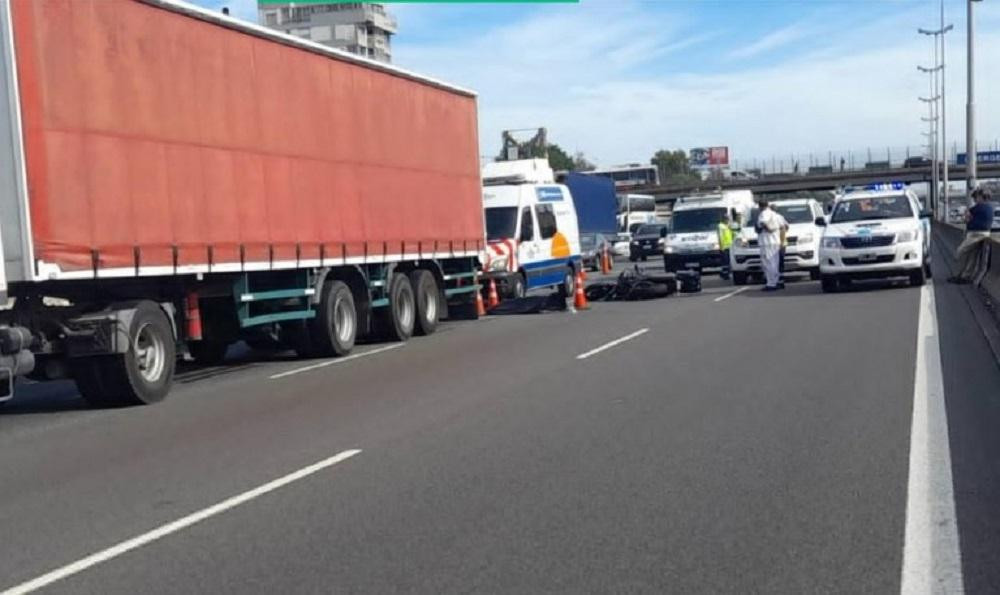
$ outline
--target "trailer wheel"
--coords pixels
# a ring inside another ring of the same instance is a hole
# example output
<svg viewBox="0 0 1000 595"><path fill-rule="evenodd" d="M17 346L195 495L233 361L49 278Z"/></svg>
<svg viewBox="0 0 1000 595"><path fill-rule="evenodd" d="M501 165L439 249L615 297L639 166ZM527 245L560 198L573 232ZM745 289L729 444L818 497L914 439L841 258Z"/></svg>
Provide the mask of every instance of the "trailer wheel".
<svg viewBox="0 0 1000 595"><path fill-rule="evenodd" d="M379 314L379 326L386 338L397 341L405 341L411 337L414 330L416 315L416 307L413 288L407 276L401 273L394 273L390 278L388 292L389 304Z"/></svg>
<svg viewBox="0 0 1000 595"><path fill-rule="evenodd" d="M154 302L144 301L137 304L128 332L129 345L126 353L101 356L83 359L77 362L75 377L83 397L92 405L101 407L149 404L163 400L170 390L175 367L176 350L173 330L170 322L162 310Z"/></svg>
<svg viewBox="0 0 1000 595"><path fill-rule="evenodd" d="M188 351L196 363L209 366L223 364L229 345L227 342L206 340L188 342Z"/></svg>
<svg viewBox="0 0 1000 595"><path fill-rule="evenodd" d="M334 280L324 284L316 318L308 321L306 331L310 345L310 355L320 357L345 356L354 348L358 327L358 318L354 298L350 289L344 281Z"/></svg>
<svg viewBox="0 0 1000 595"><path fill-rule="evenodd" d="M415 295L416 315L414 333L418 335L429 335L435 332L439 321L441 309L441 294L434 276L430 271L423 269L418 269L410 272L409 279Z"/></svg>

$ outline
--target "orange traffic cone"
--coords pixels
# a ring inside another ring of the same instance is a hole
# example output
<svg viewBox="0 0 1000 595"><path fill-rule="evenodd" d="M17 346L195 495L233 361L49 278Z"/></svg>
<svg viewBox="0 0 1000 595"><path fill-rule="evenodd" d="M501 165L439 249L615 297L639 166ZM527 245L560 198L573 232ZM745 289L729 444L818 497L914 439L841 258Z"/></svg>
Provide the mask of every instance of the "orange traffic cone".
<svg viewBox="0 0 1000 595"><path fill-rule="evenodd" d="M606 244L603 248L601 256L601 270L602 274L609 274L612 269L610 259L610 255Z"/></svg>
<svg viewBox="0 0 1000 595"><path fill-rule="evenodd" d="M485 306L483 301L482 292L479 286L479 280L477 275L476 280L476 285L477 285L475 293L477 316L481 317L487 314Z"/></svg>
<svg viewBox="0 0 1000 595"><path fill-rule="evenodd" d="M585 268L581 268L581 274L583 279L586 280L587 280L588 276L588 274Z"/></svg>
<svg viewBox="0 0 1000 595"><path fill-rule="evenodd" d="M489 288L487 308L492 309L499 305L500 302L495 281L494 279L490 279Z"/></svg>
<svg viewBox="0 0 1000 595"><path fill-rule="evenodd" d="M584 281L581 273L579 271L577 274L575 286L574 307L577 310L585 310L590 308L585 295Z"/></svg>

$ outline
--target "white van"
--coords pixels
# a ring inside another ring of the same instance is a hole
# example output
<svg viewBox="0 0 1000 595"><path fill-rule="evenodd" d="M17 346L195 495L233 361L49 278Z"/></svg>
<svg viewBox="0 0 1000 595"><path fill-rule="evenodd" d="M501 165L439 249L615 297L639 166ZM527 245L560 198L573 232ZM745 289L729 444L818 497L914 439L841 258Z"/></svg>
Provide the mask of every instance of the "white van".
<svg viewBox="0 0 1000 595"><path fill-rule="evenodd" d="M719 243L718 225L727 215L731 221L745 221L753 205L753 193L748 190L735 190L718 193L678 198L674 205L668 234L664 243L664 267L669 272L686 269L695 269L701 271L705 269L721 269L724 263L723 256Z"/></svg>
<svg viewBox="0 0 1000 595"><path fill-rule="evenodd" d="M575 279L582 263L576 211L571 193L565 185L555 184L553 172L544 159L489 163L483 169L483 199L487 246L480 258L485 278L495 280L502 294L509 297L521 297L530 289L550 287L558 288L564 296L572 296L575 289Z"/></svg>
<svg viewBox="0 0 1000 595"><path fill-rule="evenodd" d="M824 229L816 224L816 220L824 216L823 207L817 200L803 198L779 200L770 203L773 209L784 217L790 226L786 235L785 272L808 272L812 280L819 280L819 243ZM758 239L755 229L759 210L756 206L734 238L731 253L731 264L733 285L742 285L746 283L750 275L763 276Z"/></svg>

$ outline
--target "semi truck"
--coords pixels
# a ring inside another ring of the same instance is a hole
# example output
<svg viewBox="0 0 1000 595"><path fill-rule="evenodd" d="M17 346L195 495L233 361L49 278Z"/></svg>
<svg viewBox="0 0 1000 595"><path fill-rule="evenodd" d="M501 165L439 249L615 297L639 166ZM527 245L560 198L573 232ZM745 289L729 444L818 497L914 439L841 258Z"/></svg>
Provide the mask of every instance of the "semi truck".
<svg viewBox="0 0 1000 595"><path fill-rule="evenodd" d="M17 376L43 380L72 378L87 402L100 406L152 403L168 396L178 356L216 364L235 341L288 347L305 357L343 356L367 336L399 341L433 332L444 316L475 316L477 254L485 246L478 155L476 95L469 90L172 0L0 1L0 257L0 401L12 397Z"/></svg>
<svg viewBox="0 0 1000 595"><path fill-rule="evenodd" d="M568 188L572 196L576 211L580 235L599 233L612 237L618 232L617 217L617 198L613 181L607 178L572 172L558 176L557 180Z"/></svg>

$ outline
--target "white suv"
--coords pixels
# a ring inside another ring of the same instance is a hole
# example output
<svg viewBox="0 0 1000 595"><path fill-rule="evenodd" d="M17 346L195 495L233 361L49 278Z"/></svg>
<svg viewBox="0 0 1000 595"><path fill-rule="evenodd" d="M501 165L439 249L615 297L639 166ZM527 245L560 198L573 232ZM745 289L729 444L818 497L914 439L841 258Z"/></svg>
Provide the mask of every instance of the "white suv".
<svg viewBox="0 0 1000 595"><path fill-rule="evenodd" d="M790 226L786 235L787 245L785 252L785 272L808 272L812 280L819 280L819 256L818 247L823 228L816 224L816 220L824 216L821 204L815 199L788 199L771 202L772 208L784 217ZM735 236L731 250L730 260L733 281L734 285L744 285L752 274L763 278L758 239L755 230L759 209L754 207L744 225Z"/></svg>
<svg viewBox="0 0 1000 595"><path fill-rule="evenodd" d="M913 286L923 285L931 273L929 212L922 209L918 199L912 191L903 189L854 191L837 198L828 221L819 218L816 223L825 226L819 251L822 289L830 293L846 286L856 279L907 277Z"/></svg>

